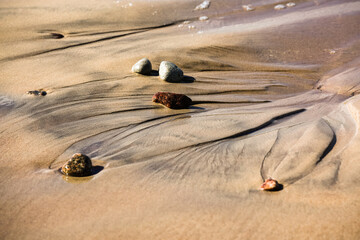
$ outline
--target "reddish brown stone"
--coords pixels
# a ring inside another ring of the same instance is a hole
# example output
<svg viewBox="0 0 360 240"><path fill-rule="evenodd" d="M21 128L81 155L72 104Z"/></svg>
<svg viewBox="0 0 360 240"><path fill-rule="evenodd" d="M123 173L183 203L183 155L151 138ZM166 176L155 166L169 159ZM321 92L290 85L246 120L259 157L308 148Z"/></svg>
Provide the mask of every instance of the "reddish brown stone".
<svg viewBox="0 0 360 240"><path fill-rule="evenodd" d="M187 108L192 104L192 100L190 98L183 94L178 94L167 92L159 92L155 94L152 99L153 102L160 103L169 108L174 109L180 109Z"/></svg>
<svg viewBox="0 0 360 240"><path fill-rule="evenodd" d="M270 178L266 180L265 180L263 184L262 184L260 188L261 190L270 191L274 191L279 189L280 188L280 184L275 180L271 178Z"/></svg>

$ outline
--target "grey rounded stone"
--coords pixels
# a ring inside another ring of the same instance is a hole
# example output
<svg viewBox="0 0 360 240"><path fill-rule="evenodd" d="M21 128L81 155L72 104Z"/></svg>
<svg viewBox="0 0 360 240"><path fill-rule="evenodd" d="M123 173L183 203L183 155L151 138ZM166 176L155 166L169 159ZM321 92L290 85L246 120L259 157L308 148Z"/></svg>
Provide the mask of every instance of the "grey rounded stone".
<svg viewBox="0 0 360 240"><path fill-rule="evenodd" d="M180 82L183 78L183 71L173 63L168 61L162 61L159 68L159 75L160 79L161 79L168 82Z"/></svg>
<svg viewBox="0 0 360 240"><path fill-rule="evenodd" d="M145 75L149 75L150 74L152 70L152 65L148 58L143 58L133 65L132 70L132 72L141 74Z"/></svg>

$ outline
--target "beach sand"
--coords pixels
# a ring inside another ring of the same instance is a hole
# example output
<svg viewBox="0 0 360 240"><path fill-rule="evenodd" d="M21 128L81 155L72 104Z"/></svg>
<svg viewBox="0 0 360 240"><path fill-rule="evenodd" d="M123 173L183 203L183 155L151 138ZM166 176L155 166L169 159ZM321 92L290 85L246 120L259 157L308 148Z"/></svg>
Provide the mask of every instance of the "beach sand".
<svg viewBox="0 0 360 240"><path fill-rule="evenodd" d="M360 2L343 0L292 1L297 5L280 10L274 10L275 5L289 3L280 1L212 0L208 9L194 10L202 1L138 0L75 1L65 0L1 0L0 8L0 239L260 239L360 239L360 165L360 27ZM80 178L61 175L59 168L77 151L93 159L94 175ZM152 102L152 95L161 91L187 94L195 103L188 109L173 110ZM170 83L160 80L156 73L161 61L172 61L184 71L184 82ZM150 77L131 73L131 66L143 57L149 58L155 71ZM283 185L281 191L269 192L258 190L264 180L271 177ZM34 96L25 93L35 90L45 90L47 96ZM243 5L252 4L254 11L245 11ZM209 20L198 20L202 16L207 16Z"/></svg>

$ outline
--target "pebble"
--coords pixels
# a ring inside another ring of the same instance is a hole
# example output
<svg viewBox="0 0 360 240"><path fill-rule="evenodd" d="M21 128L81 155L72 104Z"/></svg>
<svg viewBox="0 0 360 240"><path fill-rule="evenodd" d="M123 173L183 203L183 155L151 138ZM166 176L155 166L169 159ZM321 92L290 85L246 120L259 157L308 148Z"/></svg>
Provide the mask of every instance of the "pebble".
<svg viewBox="0 0 360 240"><path fill-rule="evenodd" d="M200 17L199 18L200 21L205 21L209 19L207 16L202 16Z"/></svg>
<svg viewBox="0 0 360 240"><path fill-rule="evenodd" d="M246 11L253 11L255 9L252 5L248 4L250 5L243 5L242 8Z"/></svg>
<svg viewBox="0 0 360 240"><path fill-rule="evenodd" d="M288 7L293 7L297 5L293 2L290 2L285 5Z"/></svg>
<svg viewBox="0 0 360 240"><path fill-rule="evenodd" d="M34 90L33 91L29 91L26 93L30 95L41 96L46 96L47 94L47 92L42 90Z"/></svg>
<svg viewBox="0 0 360 240"><path fill-rule="evenodd" d="M194 10L201 10L206 9L210 7L210 1L203 1L202 3L196 6Z"/></svg>
<svg viewBox="0 0 360 240"><path fill-rule="evenodd" d="M80 153L76 153L62 166L61 171L64 175L79 177L87 176L91 175L92 171L92 163L89 157Z"/></svg>
<svg viewBox="0 0 360 240"><path fill-rule="evenodd" d="M64 38L64 35L60 33L58 33L52 32L54 33L50 33L50 38L55 39L59 39Z"/></svg>
<svg viewBox="0 0 360 240"><path fill-rule="evenodd" d="M152 65L148 58L144 58L140 60L132 66L132 72L141 74L145 75L149 75L150 74L152 70Z"/></svg>
<svg viewBox="0 0 360 240"><path fill-rule="evenodd" d="M187 96L183 94L179 94L167 92L159 92L154 95L153 94L152 100L153 102L160 103L167 107L171 109L182 109L187 108L192 104L192 100Z"/></svg>
<svg viewBox="0 0 360 240"><path fill-rule="evenodd" d="M271 178L270 178L266 180L265 181L262 185L261 184L260 190L269 191L271 191L279 189L280 187L279 183L275 180Z"/></svg>
<svg viewBox="0 0 360 240"><path fill-rule="evenodd" d="M183 22L183 23L178 25L178 27L184 27L186 25L190 24L191 22L187 20Z"/></svg>
<svg viewBox="0 0 360 240"><path fill-rule="evenodd" d="M159 68L159 75L160 79L161 79L168 82L179 82L182 80L183 76L183 71L179 68L173 63L168 61L162 61Z"/></svg>
<svg viewBox="0 0 360 240"><path fill-rule="evenodd" d="M286 8L286 6L282 4L279 4L275 6L274 9L277 10L281 10Z"/></svg>

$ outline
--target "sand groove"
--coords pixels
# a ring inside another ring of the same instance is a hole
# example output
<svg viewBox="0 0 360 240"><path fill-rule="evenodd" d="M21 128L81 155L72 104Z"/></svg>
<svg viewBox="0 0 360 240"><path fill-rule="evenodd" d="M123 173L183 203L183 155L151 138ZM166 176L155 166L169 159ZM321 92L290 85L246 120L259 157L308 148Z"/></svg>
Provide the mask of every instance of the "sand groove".
<svg viewBox="0 0 360 240"><path fill-rule="evenodd" d="M32 57L45 54L59 51L77 47L88 45L92 44L106 41L124 37L145 32L151 30L155 29L168 27L173 25L177 23L175 22L167 24L165 24L158 26L136 29L134 31L122 34L114 35L97 39L91 41L83 42L75 44L65 46L46 50L36 52L28 53L16 56L0 59L0 63L1 62L11 61L19 59ZM63 37L58 37L56 38L60 39ZM56 34L55 32L55 36L59 36Z"/></svg>

